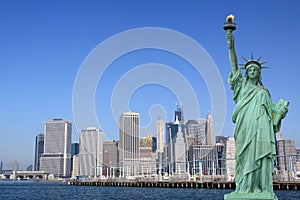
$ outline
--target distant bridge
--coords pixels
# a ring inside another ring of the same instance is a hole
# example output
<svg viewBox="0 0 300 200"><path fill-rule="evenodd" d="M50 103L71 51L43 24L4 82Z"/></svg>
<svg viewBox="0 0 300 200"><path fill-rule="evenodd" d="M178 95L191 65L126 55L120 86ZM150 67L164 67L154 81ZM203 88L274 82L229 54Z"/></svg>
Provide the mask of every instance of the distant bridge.
<svg viewBox="0 0 300 200"><path fill-rule="evenodd" d="M49 173L47 173L44 171L17 171L15 174L15 178L19 180L25 179L32 180L47 180Z"/></svg>

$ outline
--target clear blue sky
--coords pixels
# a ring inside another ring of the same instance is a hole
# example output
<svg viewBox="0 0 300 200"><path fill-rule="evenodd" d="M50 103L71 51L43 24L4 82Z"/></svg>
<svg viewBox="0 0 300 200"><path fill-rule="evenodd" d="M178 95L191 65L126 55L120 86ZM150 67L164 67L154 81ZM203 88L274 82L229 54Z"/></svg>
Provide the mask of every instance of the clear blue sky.
<svg viewBox="0 0 300 200"><path fill-rule="evenodd" d="M45 1L30 1L2 0L0 4L0 65L1 69L0 78L0 158L4 163L6 168L10 168L12 160L18 160L22 169L33 162L35 136L39 133L43 133L44 122L58 117L73 121L72 104L73 87L77 73L83 61L96 46L111 36L130 29L146 27L159 27L171 29L182 33L194 39L204 48L214 61L220 73L225 87L227 111L223 129L218 134L232 137L233 127L231 120L231 113L234 106L232 99L232 93L227 83L227 77L230 70L225 35L222 26L228 14L233 13L238 27L235 32L236 46L239 62L243 63L241 56L250 57L251 51L255 57L262 56L270 68L263 71L263 83L269 90L275 102L282 98L290 101L289 113L283 123L283 138L294 140L300 147L300 137L298 125L300 109L300 93L298 88L300 84L300 68L299 64L300 48L300 14L299 10L300 2L296 0L284 1L269 0L263 1L258 0L246 1L219 1L215 0L199 1L64 1L53 0ZM139 65L147 63L160 63L172 67L189 80L199 100L200 117L206 117L207 113L211 108L210 96L204 81L185 61L165 52L153 50L146 50L130 53L115 61L108 69L99 83L96 93L95 100L96 115L107 138L112 139L118 139L118 129L112 115L111 107L111 99L112 91L119 79L131 69ZM173 117L173 112L176 107L174 94L167 88L150 84L140 88L133 93L129 101L130 109L141 113L141 124L145 126L151 122L148 112L150 107L159 104L166 112L166 121L171 121ZM73 141L78 142L78 133L73 125ZM171 82L173 77L165 77Z"/></svg>

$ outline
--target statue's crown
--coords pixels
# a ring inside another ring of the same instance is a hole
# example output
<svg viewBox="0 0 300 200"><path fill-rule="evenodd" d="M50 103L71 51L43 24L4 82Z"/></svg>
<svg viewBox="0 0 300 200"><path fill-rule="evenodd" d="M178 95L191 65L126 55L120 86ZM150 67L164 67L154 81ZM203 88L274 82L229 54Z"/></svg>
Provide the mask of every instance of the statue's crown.
<svg viewBox="0 0 300 200"><path fill-rule="evenodd" d="M251 64L253 64L257 65L260 69L265 68L269 68L265 66L262 65L264 64L268 61L260 62L260 60L262 57L261 55L258 59L254 59L253 55L252 54L251 52L251 59L249 60L244 57L241 57L244 59L246 63L244 64L239 64L240 66L244 66L240 68L248 70L247 69Z"/></svg>

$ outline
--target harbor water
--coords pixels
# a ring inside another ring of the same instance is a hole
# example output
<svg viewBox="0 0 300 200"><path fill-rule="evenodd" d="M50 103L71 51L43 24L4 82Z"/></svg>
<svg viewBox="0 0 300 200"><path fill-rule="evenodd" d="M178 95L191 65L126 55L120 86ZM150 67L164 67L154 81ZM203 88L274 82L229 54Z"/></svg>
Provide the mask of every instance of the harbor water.
<svg viewBox="0 0 300 200"><path fill-rule="evenodd" d="M139 200L146 199L170 199L174 200L191 199L200 199L219 200L223 199L224 195L233 191L232 190L224 189L176 188L159 188L137 187L111 187L89 186L68 186L66 182L36 181L0 181L0 199L24 199L22 200L31 199L53 199L60 200L69 199L73 200L78 199L82 199L86 200L91 199L135 199ZM275 192L279 199L286 200L300 199L300 192L295 190L276 190Z"/></svg>

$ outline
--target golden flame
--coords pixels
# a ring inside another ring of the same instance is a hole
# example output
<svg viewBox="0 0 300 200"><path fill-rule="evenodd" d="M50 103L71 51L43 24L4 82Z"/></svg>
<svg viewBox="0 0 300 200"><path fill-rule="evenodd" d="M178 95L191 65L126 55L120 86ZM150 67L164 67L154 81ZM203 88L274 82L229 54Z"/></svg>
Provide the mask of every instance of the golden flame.
<svg viewBox="0 0 300 200"><path fill-rule="evenodd" d="M233 22L234 18L234 15L231 14L227 16L226 21L229 22Z"/></svg>

